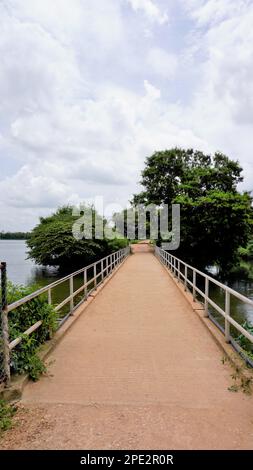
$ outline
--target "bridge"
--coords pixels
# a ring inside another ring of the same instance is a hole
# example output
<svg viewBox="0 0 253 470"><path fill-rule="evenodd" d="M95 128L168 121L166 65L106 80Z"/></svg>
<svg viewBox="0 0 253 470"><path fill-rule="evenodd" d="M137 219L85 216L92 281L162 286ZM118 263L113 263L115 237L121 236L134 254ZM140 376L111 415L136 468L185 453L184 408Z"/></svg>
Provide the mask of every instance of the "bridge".
<svg viewBox="0 0 253 470"><path fill-rule="evenodd" d="M198 272L171 255L157 248L155 255L149 245L133 245L132 256L125 251L101 264L99 275L95 269L95 277L100 276L100 282L94 286L87 301L82 302L66 320L56 335L58 339L48 358L48 374L35 383L29 382L24 388L21 403L24 412L21 425L14 438L11 430L3 440L2 448L47 449L253 449L253 403L251 397L241 392L235 393L228 390L231 386L234 370L230 363L221 361L225 354L233 356L234 352L229 342L230 327L235 325L229 311L231 295L241 296L225 286L226 304L223 313L225 324L224 336L208 318L208 307L212 301L208 294L212 279L205 275L204 292L199 289L196 279ZM203 302L198 301L198 291L202 293ZM84 292L88 282L87 277L83 286ZM73 296L73 278L70 284Z"/></svg>

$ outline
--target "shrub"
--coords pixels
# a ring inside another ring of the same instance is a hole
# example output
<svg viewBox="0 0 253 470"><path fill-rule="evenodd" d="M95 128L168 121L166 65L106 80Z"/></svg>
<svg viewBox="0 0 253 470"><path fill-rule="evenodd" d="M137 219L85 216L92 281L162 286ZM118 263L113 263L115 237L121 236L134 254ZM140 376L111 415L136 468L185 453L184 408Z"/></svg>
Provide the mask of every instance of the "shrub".
<svg viewBox="0 0 253 470"><path fill-rule="evenodd" d="M8 405L4 400L0 400L0 434L10 428L12 424L12 418L14 415L16 411L16 408L13 406Z"/></svg>
<svg viewBox="0 0 253 470"><path fill-rule="evenodd" d="M235 338L235 339L246 355L252 360L253 358L253 347L252 342L248 339L242 334ZM243 322L245 323L241 326L245 329L251 334L253 334L253 325L252 325L247 322Z"/></svg>
<svg viewBox="0 0 253 470"><path fill-rule="evenodd" d="M11 353L11 368L13 372L18 374L27 373L33 380L37 380L40 374L46 371L44 364L40 359L37 353L40 345L50 338L50 336L55 330L57 325L56 318L56 313L51 305L48 305L46 294L44 294L30 301L10 312L8 316L9 322L9 330L10 342L18 337L22 337L21 343L14 348ZM8 282L8 304L16 301L32 293L36 288L36 286L28 287L20 286L16 286ZM34 332L28 336L23 333L40 319L43 324Z"/></svg>
<svg viewBox="0 0 253 470"><path fill-rule="evenodd" d="M108 241L109 251L113 253L114 252L118 251L125 248L129 245L129 241L125 238L115 238L115 239Z"/></svg>

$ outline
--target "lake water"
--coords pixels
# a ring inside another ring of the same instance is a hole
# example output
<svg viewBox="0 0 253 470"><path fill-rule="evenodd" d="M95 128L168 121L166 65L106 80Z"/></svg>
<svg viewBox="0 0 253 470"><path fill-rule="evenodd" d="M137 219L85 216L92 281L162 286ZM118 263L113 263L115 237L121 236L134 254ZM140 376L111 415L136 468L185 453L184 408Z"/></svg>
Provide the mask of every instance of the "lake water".
<svg viewBox="0 0 253 470"><path fill-rule="evenodd" d="M64 276L63 274L59 275L58 270L54 268L45 267L36 265L33 261L27 258L27 253L28 249L25 240L0 240L0 261L5 261L7 264L7 274L8 280L14 283L14 284L36 286L36 289L47 285ZM52 294L52 301L56 306L69 296L70 290L69 281L65 281L53 289ZM83 284L83 276L76 276L74 279L74 290L77 290ZM69 311L69 304L66 304L58 313L60 318L65 316ZM75 305L81 299L77 296L74 301Z"/></svg>
<svg viewBox="0 0 253 470"><path fill-rule="evenodd" d="M0 240L0 261L7 261L7 269L8 279L17 284L31 285L35 284L39 287L49 284L59 278L58 270L54 268L46 268L42 266L38 266L31 260L27 259L27 249L26 242L21 240ZM253 325L253 309L252 307L241 302L234 298L232 298L231 306L232 310L232 316L241 324L246 320ZM244 295L253 300L253 282L250 282L239 279L228 284L234 289ZM224 295L221 289L217 287L213 287L210 292L211 298L224 309ZM67 296L68 286L63 285L56 290L57 300L61 300L65 296ZM81 285L82 280L77 280L77 288Z"/></svg>
<svg viewBox="0 0 253 470"><path fill-rule="evenodd" d="M57 279L58 273L57 269L53 268L46 268L35 264L32 260L28 259L26 242L23 240L0 240L0 261L5 261L7 264L7 271L8 279L14 283L26 285L38 284L39 286L43 286Z"/></svg>

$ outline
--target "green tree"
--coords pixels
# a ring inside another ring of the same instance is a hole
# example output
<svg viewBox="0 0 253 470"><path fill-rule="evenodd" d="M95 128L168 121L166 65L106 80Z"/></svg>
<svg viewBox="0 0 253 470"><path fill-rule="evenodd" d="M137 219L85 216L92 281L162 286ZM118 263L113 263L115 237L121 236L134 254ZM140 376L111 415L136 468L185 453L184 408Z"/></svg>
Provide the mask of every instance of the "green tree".
<svg viewBox="0 0 253 470"><path fill-rule="evenodd" d="M179 203L181 207L181 243L176 255L196 266L203 268L214 263L220 266L223 272L229 270L238 260L238 248L247 244L252 228L252 200L250 194L246 192L242 194L237 190L238 183L243 182L242 169L237 161L230 160L227 156L217 152L213 157L198 151L174 148L161 152L157 152L147 159L145 168L142 174L141 184L145 188L143 192L134 196L133 203L155 204L157 205Z"/></svg>
<svg viewBox="0 0 253 470"><path fill-rule="evenodd" d="M79 218L72 215L72 207L66 206L58 209L53 215L40 219L40 223L33 229L27 243L29 250L28 256L34 260L37 264L52 266L58 266L65 271L71 271L75 268L79 268L97 260L108 254L109 252L114 251L112 242L109 247L107 240L93 239L82 239L78 240L73 236L72 231L73 224ZM93 210L93 229L94 225L95 210Z"/></svg>

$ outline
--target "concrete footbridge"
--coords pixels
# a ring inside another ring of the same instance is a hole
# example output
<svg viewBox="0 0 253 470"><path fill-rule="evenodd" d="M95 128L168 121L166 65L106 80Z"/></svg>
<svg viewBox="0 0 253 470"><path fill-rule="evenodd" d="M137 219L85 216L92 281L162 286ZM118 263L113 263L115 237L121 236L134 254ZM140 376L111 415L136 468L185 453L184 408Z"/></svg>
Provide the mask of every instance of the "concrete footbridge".
<svg viewBox="0 0 253 470"><path fill-rule="evenodd" d="M235 295L245 302L251 302L223 285L225 303L223 308L215 304L209 293L211 282L219 282L191 267L159 248L154 249L147 243L132 245L132 253L125 249L101 261L100 270L97 263L91 278L85 269L80 271L84 281L79 291L84 297L76 308L73 299L75 295L73 280L70 276L70 295L68 299L72 310L57 332L47 356L48 373L35 383L30 382L24 387L20 406L27 411L23 421L28 423L11 443L12 448L47 449L247 449L253 448L253 401L248 393L230 391L236 361L240 361L239 356L232 347L232 329L236 328L249 339L249 333L233 319L230 313L231 298ZM220 330L210 319L209 308L216 306L224 321L224 331ZM53 285L47 290L50 303ZM202 289L198 281L198 276L203 276Z"/></svg>

